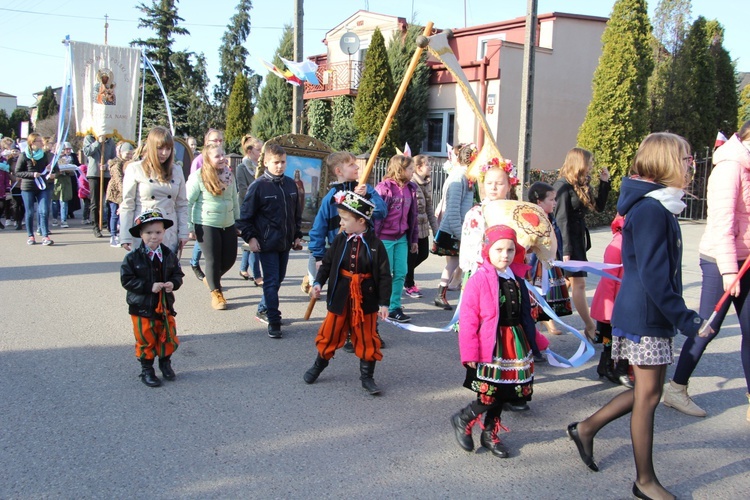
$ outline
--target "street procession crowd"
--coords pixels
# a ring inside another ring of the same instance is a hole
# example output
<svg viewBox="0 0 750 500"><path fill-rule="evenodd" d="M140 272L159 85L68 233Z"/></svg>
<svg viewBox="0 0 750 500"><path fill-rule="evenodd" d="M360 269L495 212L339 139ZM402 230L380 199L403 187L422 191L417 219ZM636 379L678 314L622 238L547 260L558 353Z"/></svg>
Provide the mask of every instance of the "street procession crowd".
<svg viewBox="0 0 750 500"><path fill-rule="evenodd" d="M596 375L623 387L623 391L587 418L566 427L585 467L598 472L593 439L603 427L629 413L636 476L631 491L636 498L674 498L658 481L652 458L655 410L659 402L693 417L707 416L687 392L690 377L732 305L739 319L742 340L740 353L750 399L750 278L743 264L750 254L750 120L713 155L714 167L708 182L708 217L699 252L702 283L699 312L688 309L682 296L682 239L677 216L686 207L682 199L694 165L689 143L672 133L653 133L642 139L628 177L622 179L611 241L603 257L614 279L601 279L589 308L585 270L549 269L521 244L517 226L489 223L488 212L498 200L516 200L517 170L510 161L499 157L478 163L474 144L456 145L445 167L449 172L439 202L433 203L429 157L397 155L390 158L384 178L377 185L361 184L357 160L350 152L332 152L323 164L336 179L323 199L306 241L301 230L304 191L286 172L286 152L281 146L246 135L242 141L243 161L231 171L221 130L208 129L199 153L194 137L186 141L196 154L187 180L175 158L174 139L168 128L154 126L140 147L107 137L85 136L80 163L70 144L31 133L23 145L3 137L0 150L0 229L25 231L27 245L54 246L53 233L69 228L79 210L82 225L90 225L96 239L108 234L110 246L126 250L119 274L132 324L141 381L150 388L162 386L153 364L168 382L178 377L170 362L180 343L175 318L176 294L185 280L179 257L189 240L194 240L190 271L206 285L211 308L221 312L232 305L222 289L222 277L233 268L241 251L240 276L263 289L256 313L271 339L282 339L283 318L279 298L291 251L309 250L309 274L303 286L313 300L325 296L327 312L315 338L312 365L299 375L307 385L316 383L339 348L352 352L360 359L360 383L369 396L382 393L374 378L376 363L384 357L378 322L410 323L401 296L420 299L425 292L415 282L415 269L432 254L446 260L432 303L441 310L457 309L458 353L466 374L461 384L473 393L472 400L449 418L459 447L474 451L473 428L480 427L480 446L502 459L514 455L500 438L503 411L526 411L533 396L535 366L546 361L548 342L538 325L549 335L562 334L555 320L575 310L584 322L584 336L602 347ZM546 215L557 241L556 261L587 261L590 240L585 214L604 209L610 193L609 173L586 149L574 148L567 153L554 185L537 182L528 188L528 200ZM535 301L526 283L538 285L549 279L546 308ZM675 361L674 338L678 332L688 337ZM447 296L450 289L461 289L460 303L451 304ZM674 378L666 381L667 366L677 361Z"/></svg>

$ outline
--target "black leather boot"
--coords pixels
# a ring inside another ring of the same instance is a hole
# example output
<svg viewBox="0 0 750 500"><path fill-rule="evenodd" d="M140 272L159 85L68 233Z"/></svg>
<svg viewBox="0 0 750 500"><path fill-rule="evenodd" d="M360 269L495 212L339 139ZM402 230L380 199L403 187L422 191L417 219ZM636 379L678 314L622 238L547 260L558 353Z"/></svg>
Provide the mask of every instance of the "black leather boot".
<svg viewBox="0 0 750 500"><path fill-rule="evenodd" d="M509 458L509 453L507 449L502 443L498 436L498 434L502 428L500 417L494 417L485 421L485 425L480 437L480 442L481 446L487 449L495 456L501 458Z"/></svg>
<svg viewBox="0 0 750 500"><path fill-rule="evenodd" d="M434 305L444 310L452 310L452 306L448 303L446 295L447 295L448 288L447 286L439 285L438 292L434 300Z"/></svg>
<svg viewBox="0 0 750 500"><path fill-rule="evenodd" d="M611 357L611 344L609 345L605 345L601 354L598 366L597 367L597 373L600 379L605 377L613 383L620 384L616 377L613 370L613 365Z"/></svg>
<svg viewBox="0 0 750 500"><path fill-rule="evenodd" d="M465 450L471 452L474 448L474 444L472 434L472 427L477 421L479 416L475 414L470 405L469 405L451 417L451 424L455 432L455 436L460 447Z"/></svg>
<svg viewBox="0 0 750 500"><path fill-rule="evenodd" d="M304 381L308 384L311 384L315 382L321 373L329 364L329 360L325 360L318 354L314 363L311 368L306 371L303 377Z"/></svg>
<svg viewBox="0 0 750 500"><path fill-rule="evenodd" d="M158 387L162 385L161 381L156 375L153 367L154 359L140 359L142 370L140 377L144 384L150 387Z"/></svg>
<svg viewBox="0 0 750 500"><path fill-rule="evenodd" d="M628 388L633 388L634 386L628 374L628 370L629 366L628 360L618 360L615 366L614 375L618 384Z"/></svg>
<svg viewBox="0 0 750 500"><path fill-rule="evenodd" d="M360 360L360 370L361 374L360 378L363 389L367 391L371 395L375 395L380 394L381 390L376 384L373 377L376 361L369 361Z"/></svg>
<svg viewBox="0 0 750 500"><path fill-rule="evenodd" d="M160 357L158 362L159 368L163 376L166 380L171 381L175 380L176 375L174 371L171 366L171 355L169 356Z"/></svg>

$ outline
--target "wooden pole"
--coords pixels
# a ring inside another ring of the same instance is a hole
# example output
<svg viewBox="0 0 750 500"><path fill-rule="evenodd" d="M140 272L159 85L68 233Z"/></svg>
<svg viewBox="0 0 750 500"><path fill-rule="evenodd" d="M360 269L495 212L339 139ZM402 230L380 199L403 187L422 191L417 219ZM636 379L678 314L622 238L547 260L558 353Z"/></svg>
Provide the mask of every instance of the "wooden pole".
<svg viewBox="0 0 750 500"><path fill-rule="evenodd" d="M308 306L304 315L304 319L305 321L309 320L309 319L314 308L315 304L317 301L317 299L311 296Z"/></svg>
<svg viewBox="0 0 750 500"><path fill-rule="evenodd" d="M527 0L527 10L524 45L522 83L521 108L519 134L518 160L520 199L526 199L530 173L531 159L532 127L534 92L534 80L535 50L537 27L537 0Z"/></svg>
<svg viewBox="0 0 750 500"><path fill-rule="evenodd" d="M424 49L424 47L417 46L409 66L406 71L398 91L395 97L388 114L365 167L359 179L359 184L365 184L370 175L380 149L401 102L415 70ZM433 22L428 22L424 29L423 34L426 38L432 34Z"/></svg>

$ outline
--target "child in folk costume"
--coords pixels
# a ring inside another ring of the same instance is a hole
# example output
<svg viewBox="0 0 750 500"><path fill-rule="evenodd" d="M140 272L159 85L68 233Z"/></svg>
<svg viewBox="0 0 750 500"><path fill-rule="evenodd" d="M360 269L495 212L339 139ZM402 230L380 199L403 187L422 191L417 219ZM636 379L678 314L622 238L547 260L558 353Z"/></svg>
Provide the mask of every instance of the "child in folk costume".
<svg viewBox="0 0 750 500"><path fill-rule="evenodd" d="M466 369L465 387L477 393L477 399L454 415L451 420L459 446L467 451L473 451L472 427L478 420L482 429L480 443L496 457L507 458L510 454L497 435L501 428L501 414L504 402L530 401L533 390L534 361L525 330L533 331L534 325L530 310L529 292L523 281L525 249L517 242L515 230L502 224L487 228L485 235L486 241L482 251L484 261L467 282L464 289L460 314L459 345L461 360ZM484 412L484 424L480 419Z"/></svg>
<svg viewBox="0 0 750 500"><path fill-rule="evenodd" d="M388 306L391 294L392 279L389 262L384 244L375 235L369 223L376 205L353 191L342 191L335 195L340 221L341 231L334 239L322 262L310 292L312 297L319 298L322 286L330 279L327 296L328 312L315 340L318 354L313 365L304 375L305 382L312 385L328 365L336 350L343 347L349 331L356 356L360 359L361 386L371 395L379 394L380 390L373 380L375 363L382 359L380 339L376 332L377 316L384 320L388 317Z"/></svg>
<svg viewBox="0 0 750 500"><path fill-rule="evenodd" d="M601 279L598 284L591 303L591 317L597 321L597 331L600 332L603 349L597 369L598 374L600 379L605 377L612 382L630 388L634 387L628 375L629 363L627 359L621 359L614 363L611 356L612 346L612 331L611 320L614 303L620 288L620 282L612 279ZM624 217L618 214L611 224L613 238L605 250L603 262L609 264L622 264L622 231L625 221ZM623 274L623 267L608 270L607 272L622 280Z"/></svg>
<svg viewBox="0 0 750 500"><path fill-rule="evenodd" d="M171 366L171 356L179 344L176 330L173 291L178 289L182 284L184 276L177 257L168 246L162 244L166 229L173 225L172 221L165 218L158 209L151 209L138 216L129 230L133 237L141 239L141 246L126 255L121 266L121 284L127 291L127 301L133 325L135 338L135 353L142 366L141 378L144 384L150 387L159 387L161 383L153 368L154 358L159 356L159 368L166 380L175 380L175 373Z"/></svg>

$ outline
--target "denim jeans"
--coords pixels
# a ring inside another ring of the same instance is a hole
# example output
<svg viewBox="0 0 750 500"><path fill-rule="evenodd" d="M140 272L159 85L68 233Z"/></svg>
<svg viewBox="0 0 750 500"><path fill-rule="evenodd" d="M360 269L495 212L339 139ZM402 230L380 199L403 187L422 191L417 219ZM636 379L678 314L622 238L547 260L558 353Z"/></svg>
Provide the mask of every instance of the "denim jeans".
<svg viewBox="0 0 750 500"><path fill-rule="evenodd" d="M190 264L194 267L199 265L199 262L201 258L202 254L199 242L196 240L194 244L193 249L192 256L190 260Z"/></svg>
<svg viewBox="0 0 750 500"><path fill-rule="evenodd" d="M50 205L51 190L44 190L40 191L22 191L21 194L24 204L25 210L25 220L28 237L34 236L34 204L36 201L39 218L39 225L43 237L49 237L49 231L48 227L49 221L49 214L48 210Z"/></svg>
<svg viewBox="0 0 750 500"><path fill-rule="evenodd" d="M259 278L262 276L260 268L260 262L256 253L243 250L240 268L240 271L245 272L249 270L247 269L252 269L252 275L251 273L253 279Z"/></svg>
<svg viewBox="0 0 750 500"><path fill-rule="evenodd" d="M118 235L118 230L119 216L117 213L118 208L118 204L112 202L108 202L110 212L109 225L110 230L112 235Z"/></svg>
<svg viewBox="0 0 750 500"><path fill-rule="evenodd" d="M263 297L258 306L258 311L266 311L269 323L278 325L281 321L281 314L279 310L279 303L278 292L281 284L285 277L289 256L289 250L282 252L262 252L258 254L264 272Z"/></svg>
<svg viewBox="0 0 750 500"><path fill-rule="evenodd" d="M51 215L54 220L59 218L62 223L67 222L68 210L68 202L59 200L51 200Z"/></svg>
<svg viewBox="0 0 750 500"><path fill-rule="evenodd" d="M683 346L677 364L673 378L674 383L686 385L709 343L718 335L721 326L731 305L733 305L738 319L742 338L740 352L748 392L750 392L750 273L746 273L740 280L740 293L737 298L730 295L712 323L715 332L705 337L688 337ZM701 259L702 281L699 313L701 317L708 318L724 292L723 279L716 263ZM741 268L742 262L737 263Z"/></svg>
<svg viewBox="0 0 750 500"><path fill-rule="evenodd" d="M392 286L392 290L390 299L389 312L393 312L401 307L401 296L408 267L407 262L409 250L409 245L407 241L406 234L397 240L383 240L389 261L393 277Z"/></svg>

